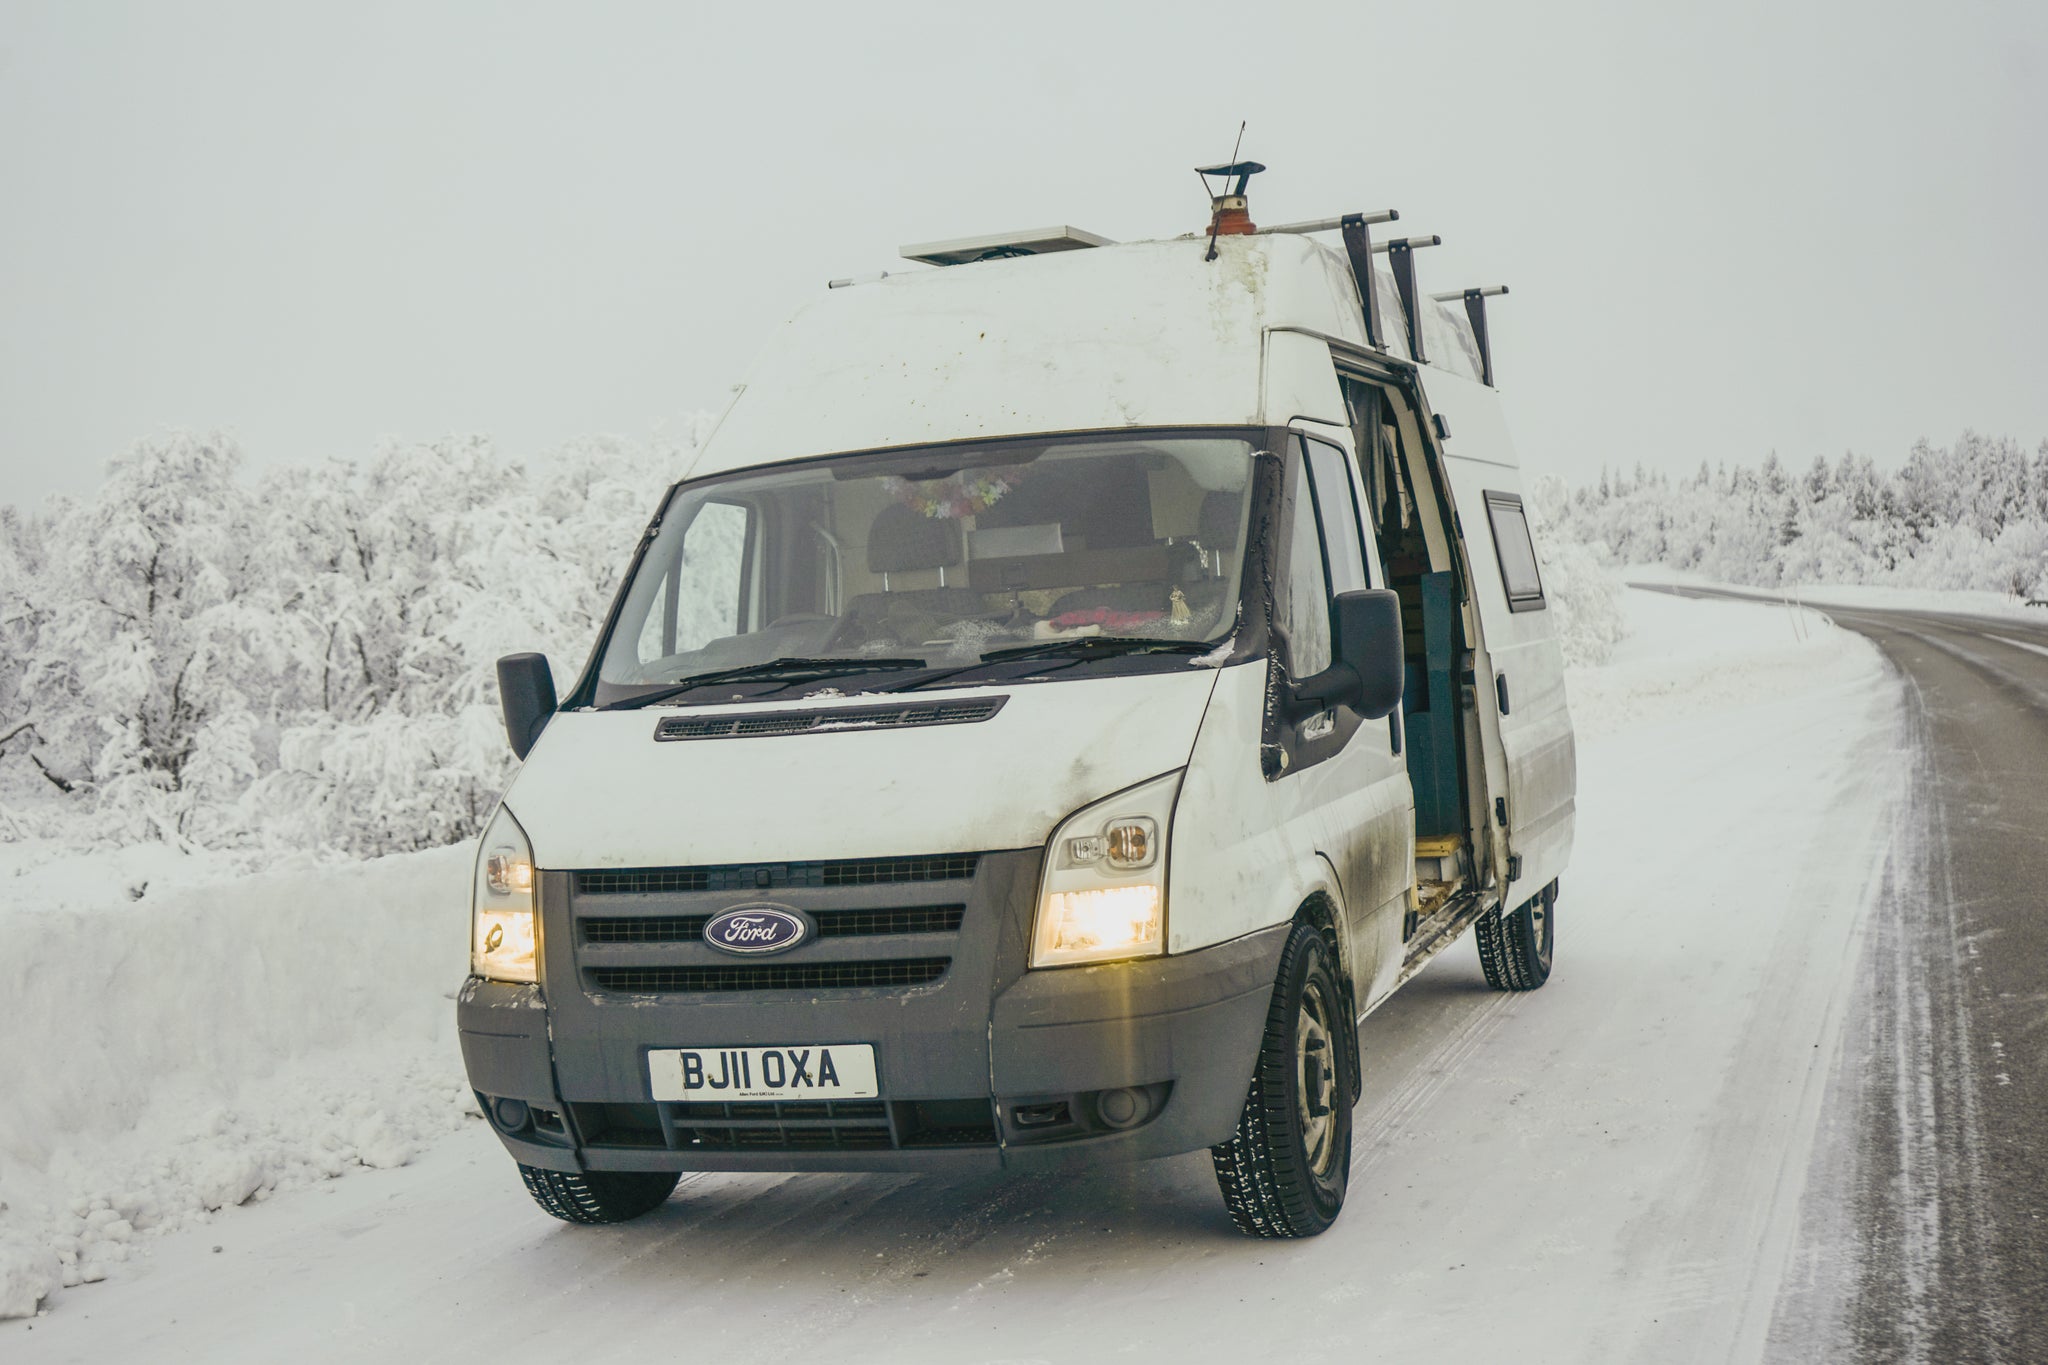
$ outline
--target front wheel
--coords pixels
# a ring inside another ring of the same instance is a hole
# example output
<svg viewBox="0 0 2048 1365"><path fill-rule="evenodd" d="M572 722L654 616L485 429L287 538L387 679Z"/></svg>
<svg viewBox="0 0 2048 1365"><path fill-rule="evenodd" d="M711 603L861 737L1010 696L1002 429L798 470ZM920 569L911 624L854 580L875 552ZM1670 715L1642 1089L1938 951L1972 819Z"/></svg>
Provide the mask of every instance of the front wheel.
<svg viewBox="0 0 2048 1365"><path fill-rule="evenodd" d="M1317 1235L1333 1224L1344 1202L1351 1160L1353 1052L1356 1046L1356 1023L1349 1015L1330 948L1321 934L1309 925L1295 926L1284 950L1257 1063L1236 1133L1229 1142L1211 1149L1218 1182L1234 1224L1245 1235L1270 1238L1297 1238Z"/></svg>
<svg viewBox="0 0 2048 1365"><path fill-rule="evenodd" d="M568 1222L590 1225L614 1224L638 1218L660 1207L673 1191L681 1176L674 1172L560 1172L518 1165L524 1184L536 1203L551 1215Z"/></svg>
<svg viewBox="0 0 2048 1365"><path fill-rule="evenodd" d="M1528 991L1544 986L1551 971L1555 933L1555 906L1559 884L1554 880L1511 914L1495 910L1481 916L1473 927L1487 984L1498 990Z"/></svg>

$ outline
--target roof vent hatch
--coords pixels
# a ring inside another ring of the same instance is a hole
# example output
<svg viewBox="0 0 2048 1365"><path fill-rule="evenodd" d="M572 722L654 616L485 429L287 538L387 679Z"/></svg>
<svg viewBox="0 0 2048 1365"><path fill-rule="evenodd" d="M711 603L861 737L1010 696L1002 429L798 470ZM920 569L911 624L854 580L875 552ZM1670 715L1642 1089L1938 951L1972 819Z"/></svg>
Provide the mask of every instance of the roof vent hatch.
<svg viewBox="0 0 2048 1365"><path fill-rule="evenodd" d="M1021 230L978 237L900 246L899 253L903 258L936 266L943 266L1112 245L1111 239L1066 224L1045 228Z"/></svg>

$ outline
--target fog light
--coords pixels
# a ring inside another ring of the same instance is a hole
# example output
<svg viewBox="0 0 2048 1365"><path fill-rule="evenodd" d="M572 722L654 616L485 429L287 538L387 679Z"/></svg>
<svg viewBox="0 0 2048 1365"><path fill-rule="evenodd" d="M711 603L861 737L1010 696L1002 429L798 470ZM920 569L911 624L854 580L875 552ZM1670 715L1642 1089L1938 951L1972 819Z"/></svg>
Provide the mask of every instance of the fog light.
<svg viewBox="0 0 2048 1365"><path fill-rule="evenodd" d="M1131 1127L1142 1120L1149 1106L1140 1092L1127 1088L1116 1088L1101 1092L1097 1097L1096 1106L1098 1115L1107 1126L1119 1129Z"/></svg>
<svg viewBox="0 0 2048 1365"><path fill-rule="evenodd" d="M501 1130L508 1132L517 1132L527 1125L529 1118L529 1109L525 1102L512 1098L499 1098L494 1102L493 1111L495 1119Z"/></svg>

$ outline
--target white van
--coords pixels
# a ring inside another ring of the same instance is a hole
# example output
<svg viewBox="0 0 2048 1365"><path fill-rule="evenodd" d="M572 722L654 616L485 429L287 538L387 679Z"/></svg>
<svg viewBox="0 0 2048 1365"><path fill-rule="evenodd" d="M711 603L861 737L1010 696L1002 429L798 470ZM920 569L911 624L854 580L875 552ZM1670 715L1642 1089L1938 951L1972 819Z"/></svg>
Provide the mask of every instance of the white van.
<svg viewBox="0 0 2048 1365"><path fill-rule="evenodd" d="M827 290L783 329L642 538L590 662L560 701L540 655L500 662L508 732L524 763L482 839L474 887L473 969L457 1011L470 1083L537 1202L571 1222L617 1222L659 1207L684 1171L894 1171L1020 1169L1211 1150L1226 1203L1247 1234L1304 1237L1330 1226L1344 1199L1361 1069L1357 1022L1469 926L1496 988L1534 989L1550 974L1556 886L1572 844L1576 760L1556 644L1484 335L1483 290L1435 302L1415 290L1411 239L1375 249L1368 215L1260 231L1244 213L1244 164L1201 235L1118 245L1069 229L905 250L933 267Z"/></svg>

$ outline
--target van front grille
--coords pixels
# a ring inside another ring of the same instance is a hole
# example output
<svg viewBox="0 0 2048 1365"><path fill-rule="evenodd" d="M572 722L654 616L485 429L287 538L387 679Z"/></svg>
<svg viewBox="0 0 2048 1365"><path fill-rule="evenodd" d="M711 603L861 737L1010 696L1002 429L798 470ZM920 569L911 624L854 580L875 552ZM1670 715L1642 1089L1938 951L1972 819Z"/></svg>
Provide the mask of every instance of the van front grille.
<svg viewBox="0 0 2048 1365"><path fill-rule="evenodd" d="M944 933L957 933L964 919L965 905L956 905L866 910L818 911L811 914L817 938ZM681 916L591 917L580 920L585 943L655 943L698 941L711 915L685 915Z"/></svg>
<svg viewBox="0 0 2048 1365"><path fill-rule="evenodd" d="M931 986L947 975L966 935L991 931L995 920L969 910L984 893L981 871L1004 855L969 852L845 859L568 871L565 877L569 936L583 987L589 992L682 994L711 992L910 989ZM805 916L816 932L785 953L735 955L703 940L704 929L717 915L763 903Z"/></svg>
<svg viewBox="0 0 2048 1365"><path fill-rule="evenodd" d="M598 967L588 972L593 985L602 990L645 993L845 989L924 986L940 979L952 963L949 957L826 963L773 963L706 966Z"/></svg>
<svg viewBox="0 0 2048 1365"><path fill-rule="evenodd" d="M975 874L978 854L941 855L766 864L577 871L573 875L576 896L672 894L707 891L746 891L793 888L827 888L932 881L971 880Z"/></svg>

